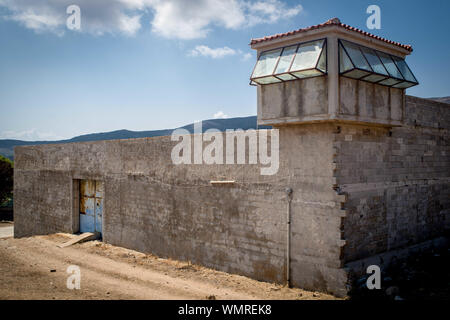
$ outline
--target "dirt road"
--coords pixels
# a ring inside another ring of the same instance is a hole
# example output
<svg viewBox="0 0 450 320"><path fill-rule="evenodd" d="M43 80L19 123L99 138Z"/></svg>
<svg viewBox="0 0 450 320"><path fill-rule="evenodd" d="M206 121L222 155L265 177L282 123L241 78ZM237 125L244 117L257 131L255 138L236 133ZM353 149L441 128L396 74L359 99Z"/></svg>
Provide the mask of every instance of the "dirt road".
<svg viewBox="0 0 450 320"><path fill-rule="evenodd" d="M94 241L84 243L61 249L57 245L70 239L73 235L58 234L47 236L40 236L18 239L0 239L0 299L214 299L336 299L328 295L287 288L277 285L257 281L241 276L233 275L186 263L156 257ZM69 275L66 271L69 265L78 265L81 271L81 290L67 290L66 282Z"/></svg>

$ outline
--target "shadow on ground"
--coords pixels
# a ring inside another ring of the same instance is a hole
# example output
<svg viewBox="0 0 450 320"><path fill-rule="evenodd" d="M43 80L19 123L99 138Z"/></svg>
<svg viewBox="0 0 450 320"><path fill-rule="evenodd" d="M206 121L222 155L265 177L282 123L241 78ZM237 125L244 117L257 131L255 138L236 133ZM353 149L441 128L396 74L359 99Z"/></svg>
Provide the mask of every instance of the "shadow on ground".
<svg viewBox="0 0 450 320"><path fill-rule="evenodd" d="M366 284L367 276L359 279L354 284L354 289L350 294L351 300L450 300L450 247L444 248L437 248L415 253L410 256L404 261L382 271L381 290L368 290Z"/></svg>

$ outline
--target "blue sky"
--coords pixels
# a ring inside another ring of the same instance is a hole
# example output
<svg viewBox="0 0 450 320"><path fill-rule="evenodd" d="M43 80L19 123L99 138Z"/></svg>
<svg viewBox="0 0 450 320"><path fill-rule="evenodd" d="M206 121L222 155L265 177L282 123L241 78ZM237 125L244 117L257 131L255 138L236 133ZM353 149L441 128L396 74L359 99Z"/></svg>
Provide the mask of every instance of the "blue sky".
<svg viewBox="0 0 450 320"><path fill-rule="evenodd" d="M256 56L249 47L249 39L296 29L323 22L333 17L339 17L343 22L398 42L413 45L414 51L407 61L421 84L408 90L408 94L424 97L450 96L450 64L449 60L450 42L448 42L450 2L446 0L412 1L316 0L293 1L283 0L189 0L0 0L0 138L14 138L26 140L54 140L89 133L122 129L147 130L177 127L198 120L224 116L232 117L256 115L256 89L248 84ZM77 3L81 9L81 31L75 31L66 29L66 6ZM366 30L366 7L375 3L381 7L381 30Z"/></svg>

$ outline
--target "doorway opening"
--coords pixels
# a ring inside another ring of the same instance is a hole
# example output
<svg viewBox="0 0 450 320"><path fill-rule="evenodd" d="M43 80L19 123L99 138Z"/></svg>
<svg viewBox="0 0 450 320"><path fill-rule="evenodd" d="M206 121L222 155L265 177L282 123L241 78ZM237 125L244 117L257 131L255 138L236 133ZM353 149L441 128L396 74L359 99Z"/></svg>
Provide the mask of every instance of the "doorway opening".
<svg viewBox="0 0 450 320"><path fill-rule="evenodd" d="M103 182L91 180L79 180L79 231L82 233L89 232L102 234L104 193Z"/></svg>

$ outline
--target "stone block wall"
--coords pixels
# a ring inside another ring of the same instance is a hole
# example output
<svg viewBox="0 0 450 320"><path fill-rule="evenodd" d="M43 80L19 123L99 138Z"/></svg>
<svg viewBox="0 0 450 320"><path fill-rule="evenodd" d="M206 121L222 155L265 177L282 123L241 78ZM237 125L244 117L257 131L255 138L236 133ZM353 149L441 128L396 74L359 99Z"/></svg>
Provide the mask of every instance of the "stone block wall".
<svg viewBox="0 0 450 320"><path fill-rule="evenodd" d="M260 174L261 165L173 165L171 158L171 152L176 143L167 137L23 147L15 148L15 207L17 218L15 232L16 237L62 232L77 232L76 181L80 179L104 180L103 240L108 243L175 259L186 260L216 269L248 276L260 280L282 283L286 281L287 231L288 199L285 188L293 188L293 195L291 204L290 263L291 283L295 286L331 292L340 295L345 294L346 275L341 268L340 258L342 245L340 229L342 219L341 198L333 189L333 137L331 124L310 125L280 128L280 166L277 174L268 177ZM213 181L234 180L233 185L210 185Z"/></svg>
<svg viewBox="0 0 450 320"><path fill-rule="evenodd" d="M343 252L343 262L348 263L372 257L390 251L409 247L444 235L449 228L450 218L450 144L449 123L450 109L449 105L428 100L406 96L405 126L391 128L344 124L340 126L339 133L335 134L336 164L336 186L340 192L347 195L347 200L343 205L347 215L342 228L346 242Z"/></svg>

